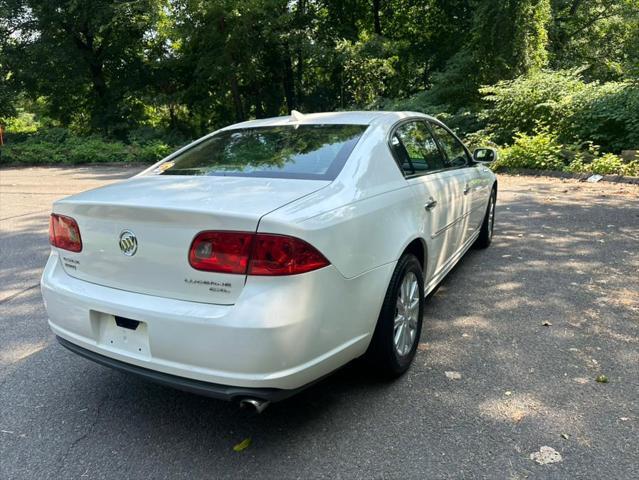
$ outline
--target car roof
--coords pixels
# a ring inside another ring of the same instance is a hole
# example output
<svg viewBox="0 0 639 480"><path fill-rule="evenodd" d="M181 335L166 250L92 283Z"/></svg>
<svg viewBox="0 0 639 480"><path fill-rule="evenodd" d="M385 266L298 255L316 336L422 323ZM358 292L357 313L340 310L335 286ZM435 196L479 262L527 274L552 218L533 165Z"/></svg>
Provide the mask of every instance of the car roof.
<svg viewBox="0 0 639 480"><path fill-rule="evenodd" d="M338 124L365 125L378 124L391 126L401 119L418 117L435 120L431 117L420 112L400 111L355 111L327 112L304 114L294 111L291 115L278 117L274 117L263 119L251 120L231 125L223 129L251 128L288 125L292 123L297 124Z"/></svg>

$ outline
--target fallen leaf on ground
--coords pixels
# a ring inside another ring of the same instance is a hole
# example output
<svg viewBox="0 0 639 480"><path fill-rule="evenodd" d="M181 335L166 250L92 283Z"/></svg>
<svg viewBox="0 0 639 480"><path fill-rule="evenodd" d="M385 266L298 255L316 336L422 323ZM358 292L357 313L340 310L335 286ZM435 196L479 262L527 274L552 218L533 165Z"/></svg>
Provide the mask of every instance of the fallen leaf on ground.
<svg viewBox="0 0 639 480"><path fill-rule="evenodd" d="M596 377L596 381L599 383L608 383L609 381L606 375L600 375Z"/></svg>
<svg viewBox="0 0 639 480"><path fill-rule="evenodd" d="M552 326L552 323L548 321L545 321L541 324L544 326Z"/></svg>
<svg viewBox="0 0 639 480"><path fill-rule="evenodd" d="M561 454L551 447L547 446L542 446L539 451L530 454L530 459L536 462L541 465L560 462L563 460Z"/></svg>
<svg viewBox="0 0 639 480"><path fill-rule="evenodd" d="M427 344L425 343L419 343L417 348L421 351L426 351L428 348Z"/></svg>
<svg viewBox="0 0 639 480"><path fill-rule="evenodd" d="M461 373L454 371L445 371L445 375L448 379L455 380L461 379Z"/></svg>
<svg viewBox="0 0 639 480"><path fill-rule="evenodd" d="M244 450L250 446L252 442L251 438L246 438L241 442L237 444L232 449L236 452L240 452Z"/></svg>
<svg viewBox="0 0 639 480"><path fill-rule="evenodd" d="M511 418L515 423L519 423L526 415L527 414L523 411L521 410L517 410L512 413Z"/></svg>
<svg viewBox="0 0 639 480"><path fill-rule="evenodd" d="M569 435L565 433L562 433L561 436L562 438L567 439L569 438Z"/></svg>

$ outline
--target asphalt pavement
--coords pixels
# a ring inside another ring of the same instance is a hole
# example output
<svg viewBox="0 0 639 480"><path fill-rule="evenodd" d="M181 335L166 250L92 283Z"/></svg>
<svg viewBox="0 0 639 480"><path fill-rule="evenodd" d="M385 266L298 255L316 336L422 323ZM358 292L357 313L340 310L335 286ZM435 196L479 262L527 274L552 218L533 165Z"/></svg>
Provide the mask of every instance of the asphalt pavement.
<svg viewBox="0 0 639 480"><path fill-rule="evenodd" d="M359 365L349 365L308 390L257 415L238 406L158 386L90 362L63 349L49 332L38 284L49 250L47 234L48 217L53 200L130 176L137 170L115 167L0 169L0 479L322 478L445 479L487 478L504 479L540 478L639 479L639 186L603 183L591 184L549 178L501 176L494 243L488 250L470 250L427 303L421 341L415 363L406 375L393 382L381 382ZM530 458L543 447L552 447L551 456ZM604 374L609 383L595 381Z"/></svg>

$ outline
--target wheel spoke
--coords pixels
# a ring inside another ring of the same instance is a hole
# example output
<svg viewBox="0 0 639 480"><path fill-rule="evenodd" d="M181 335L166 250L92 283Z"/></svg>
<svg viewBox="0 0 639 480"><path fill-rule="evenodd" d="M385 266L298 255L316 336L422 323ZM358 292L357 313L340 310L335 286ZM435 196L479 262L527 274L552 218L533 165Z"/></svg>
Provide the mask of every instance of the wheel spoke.
<svg viewBox="0 0 639 480"><path fill-rule="evenodd" d="M402 301L405 305L408 299L408 288L409 284L407 276L403 279L401 289L401 295Z"/></svg>
<svg viewBox="0 0 639 480"><path fill-rule="evenodd" d="M402 334L400 340L400 346L399 350L401 355L404 355L405 353L406 333L406 327L404 324L404 328L402 330Z"/></svg>
<svg viewBox="0 0 639 480"><path fill-rule="evenodd" d="M398 347L399 347L404 325L402 322L397 328L395 332L394 341L395 346Z"/></svg>
<svg viewBox="0 0 639 480"><path fill-rule="evenodd" d="M406 353L406 346L408 334L408 326L406 323L404 326L402 337L402 354L405 355Z"/></svg>
<svg viewBox="0 0 639 480"><path fill-rule="evenodd" d="M418 308L419 304L419 298L414 298L408 308L411 313L416 309Z"/></svg>
<svg viewBox="0 0 639 480"><path fill-rule="evenodd" d="M396 307L398 312L402 312L404 308L404 304L399 296L398 297L396 303Z"/></svg>
<svg viewBox="0 0 639 480"><path fill-rule="evenodd" d="M406 330L404 334L404 342L403 351L405 355L410 349L410 329L408 325L408 323L406 326Z"/></svg>
<svg viewBox="0 0 639 480"><path fill-rule="evenodd" d="M406 354L411 350L412 346L412 337L411 332L409 327L407 326L406 336L405 341L405 354Z"/></svg>
<svg viewBox="0 0 639 480"><path fill-rule="evenodd" d="M417 288L418 290L418 284L416 280L413 275L411 279L410 292L409 296L407 300L411 302L416 298Z"/></svg>

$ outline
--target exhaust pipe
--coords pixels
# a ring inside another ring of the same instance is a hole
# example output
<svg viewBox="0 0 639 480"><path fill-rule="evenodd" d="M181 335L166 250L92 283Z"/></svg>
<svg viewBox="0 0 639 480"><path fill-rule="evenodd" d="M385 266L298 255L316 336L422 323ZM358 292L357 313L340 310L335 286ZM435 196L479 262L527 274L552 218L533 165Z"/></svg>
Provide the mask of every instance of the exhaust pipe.
<svg viewBox="0 0 639 480"><path fill-rule="evenodd" d="M243 408L249 407L253 407L258 414L262 413L271 403L268 401L250 398L240 399L240 407Z"/></svg>

